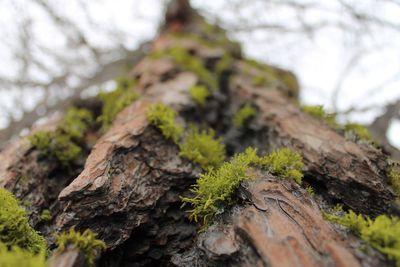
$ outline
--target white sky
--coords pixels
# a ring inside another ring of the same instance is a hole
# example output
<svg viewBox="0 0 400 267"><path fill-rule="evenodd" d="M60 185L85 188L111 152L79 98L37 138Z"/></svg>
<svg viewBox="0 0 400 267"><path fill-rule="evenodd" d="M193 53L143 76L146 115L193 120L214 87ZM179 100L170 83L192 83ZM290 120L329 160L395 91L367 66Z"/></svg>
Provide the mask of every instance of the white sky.
<svg viewBox="0 0 400 267"><path fill-rule="evenodd" d="M302 86L302 102L309 104L320 104L330 109L331 105L332 94L337 80L344 68L346 60L353 50L344 48L341 44L349 37L341 35L334 31L325 31L315 37L313 41L305 40L298 42L282 38L283 45L279 48L279 40L272 46L265 42L265 36L261 33L235 35L233 37L241 42L246 55L259 60L279 65L292 70L297 74ZM400 83L398 82L372 92L368 91L395 74L400 72L400 53L397 44L400 44L399 38L382 33L382 39L397 45L383 51L378 48L379 54L372 54L362 61L363 68L352 71L345 81L339 99L338 106L343 109L353 106L363 107L369 105L381 105L400 98ZM125 34L124 45L130 48L134 48L144 40L150 39L155 35L159 19L162 13L162 1L156 0L99 0L85 3L93 20L104 28L118 29ZM13 34L17 29L14 22L18 19L18 13L28 10L33 16L35 34L40 40L55 49L61 51L64 44L62 34L53 27L42 13L40 9L31 4L29 0L1 0L0 5L0 58L2 63L0 67L0 73L14 74L17 70L17 65L10 56L11 50L16 44L12 39ZM79 5L74 1L53 0L49 2L59 5L63 13L73 17L86 32L92 43L108 45L108 40L89 27L82 18L83 14ZM236 19L236 14L223 11L224 0L203 1L199 0L193 0L193 5L201 8L211 15L217 14L220 19L228 21ZM400 122L395 122L392 126L389 135L393 143L400 147ZM369 123L380 109L360 115L355 115L350 119L363 123ZM11 99L16 96L7 91L0 90L0 104L5 105L8 109L12 108ZM395 20L400 21L400 10L387 9L379 11L387 17L391 17ZM36 90L31 90L29 99L31 107L40 94ZM317 19L324 14L307 14L310 20ZM0 125L4 122L4 117L0 117ZM241 12L246 15L247 9Z"/></svg>

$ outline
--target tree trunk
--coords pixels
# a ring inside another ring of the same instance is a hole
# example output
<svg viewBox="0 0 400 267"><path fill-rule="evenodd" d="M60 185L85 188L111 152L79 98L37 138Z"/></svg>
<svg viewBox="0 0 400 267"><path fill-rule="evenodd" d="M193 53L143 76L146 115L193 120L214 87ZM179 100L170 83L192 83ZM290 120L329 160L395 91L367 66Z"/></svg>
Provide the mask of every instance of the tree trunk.
<svg viewBox="0 0 400 267"><path fill-rule="evenodd" d="M151 45L151 55L145 57L130 71L130 77L137 80L136 91L140 93L140 98L120 112L109 129L104 134L96 127L87 134L81 160L67 172L52 158L44 158L23 139L10 145L1 152L0 185L10 190L19 198L32 204L28 209L31 224L45 236L52 248L54 243L53 232L67 231L70 227L93 230L108 246L100 256L96 266L381 266L390 264L382 255L371 249L361 252L359 239L323 219L322 212L338 203L359 213L374 216L393 211L391 204L396 196L386 182L387 157L380 149L365 143L348 141L341 133L320 120L302 112L297 104L298 88L292 73L271 66L268 73L242 58L238 45L227 40L223 31L216 26L212 28L184 1L172 1L161 33ZM172 107L178 112L180 122L187 126L192 123L213 127L226 145L229 157L251 146L257 148L262 155L282 147L289 147L301 153L304 161L305 181L315 189L316 195L312 198L306 190L293 181L281 179L260 169L255 169L256 179L242 183L236 194L237 203L224 208L205 232L199 232L201 224L189 220L189 213L182 207L181 197L192 195L190 189L202 171L200 167L179 155L179 146L163 136L161 132L146 119L146 112L150 105L161 102ZM182 47L203 63L218 85L212 92L204 106L198 105L190 98L189 89L205 79L202 74L190 68L185 68L167 56L156 57L150 56L173 47ZM69 251L53 255L52 267L86 265L78 251ZM257 115L241 128L232 126L232 118L235 112L246 103L256 108ZM49 208L53 216L51 221L45 222L40 218L40 212ZM216 67L228 52L233 59L221 70ZM98 114L101 103L94 100L85 106ZM52 130L60 119L54 119L40 129ZM256 84L253 78L264 74L265 84ZM98 138L93 146L93 137Z"/></svg>

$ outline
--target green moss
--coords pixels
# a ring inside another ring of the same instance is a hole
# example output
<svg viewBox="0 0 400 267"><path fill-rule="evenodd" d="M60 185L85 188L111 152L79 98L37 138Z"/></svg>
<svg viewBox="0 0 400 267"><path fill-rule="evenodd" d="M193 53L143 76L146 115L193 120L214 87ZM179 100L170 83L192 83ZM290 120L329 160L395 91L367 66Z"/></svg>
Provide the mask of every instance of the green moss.
<svg viewBox="0 0 400 267"><path fill-rule="evenodd" d="M374 141L372 135L368 129L364 126L360 124L353 123L349 123L345 125L344 128L345 133L350 133L355 134L359 138L363 140L370 141L370 142Z"/></svg>
<svg viewBox="0 0 400 267"><path fill-rule="evenodd" d="M248 120L256 115L256 111L251 105L247 104L246 104L238 110L234 115L232 121L234 127L239 128L243 126Z"/></svg>
<svg viewBox="0 0 400 267"><path fill-rule="evenodd" d="M315 196L315 192L312 186L309 185L305 188L308 193L311 197L314 197Z"/></svg>
<svg viewBox="0 0 400 267"><path fill-rule="evenodd" d="M69 109L57 128L57 131L61 134L68 137L73 140L79 142L83 139L84 135L88 130L93 123L93 118L92 114L89 110L85 109L79 109L74 107Z"/></svg>
<svg viewBox="0 0 400 267"><path fill-rule="evenodd" d="M350 210L342 216L333 215L329 214L325 214L325 218L330 221L343 225L353 231L363 239L367 243L385 255L390 259L395 261L397 266L400 266L400 220L396 217L389 217L385 215L380 215L373 220L368 217L356 214Z"/></svg>
<svg viewBox="0 0 400 267"><path fill-rule="evenodd" d="M183 143L180 146L180 156L181 156L200 164L203 169L216 168L220 166L223 162L225 158L225 146L221 143L221 139L215 137L215 133L212 129L204 130L200 130L195 127L191 127L188 132Z"/></svg>
<svg viewBox="0 0 400 267"><path fill-rule="evenodd" d="M18 247L14 247L10 249L7 246L0 242L0 266L3 267L45 267L47 266L45 258L45 253L43 252L36 254L26 250L24 250Z"/></svg>
<svg viewBox="0 0 400 267"><path fill-rule="evenodd" d="M191 97L195 102L201 106L204 106L207 98L210 94L208 90L205 86L199 85L195 85L189 89L189 93Z"/></svg>
<svg viewBox="0 0 400 267"><path fill-rule="evenodd" d="M196 195L192 198L182 198L183 203L192 205L192 208L190 218L198 221L199 217L203 218L203 222L206 227L209 224L222 205L232 204L234 193L242 181L246 180L251 178L249 171L250 166L257 157L255 149L249 148L244 152L236 155L228 162L223 163L218 169L212 169L205 173L201 174L197 182L192 189L192 192Z"/></svg>
<svg viewBox="0 0 400 267"><path fill-rule="evenodd" d="M265 86L267 83L267 78L265 76L261 75L257 75L252 78L252 82L253 86L262 87L260 86Z"/></svg>
<svg viewBox="0 0 400 267"><path fill-rule="evenodd" d="M302 158L300 154L288 148L284 148L273 151L270 155L265 156L260 159L260 164L265 167L269 169L271 173L277 176L281 177L295 180L297 183L301 184L303 176L302 170L304 165L302 161Z"/></svg>
<svg viewBox="0 0 400 267"><path fill-rule="evenodd" d="M273 82L278 81L284 85L289 91L291 96L297 97L299 93L299 85L295 75L291 72L287 71L261 63L251 59L245 59L245 62L250 66L257 69L263 73L263 75L258 75L254 77L252 82L254 86L265 86Z"/></svg>
<svg viewBox="0 0 400 267"><path fill-rule="evenodd" d="M390 168L387 174L389 181L389 182L398 196L400 196L400 172L394 169L394 168Z"/></svg>
<svg viewBox="0 0 400 267"><path fill-rule="evenodd" d="M74 228L70 228L69 232L61 233L56 236L56 242L58 247L57 249L62 252L66 250L70 246L78 249L82 251L86 256L87 261L89 266L94 266L95 260L98 252L102 250L106 249L106 245L103 241L96 238L96 234L89 229L85 230L83 233L77 232Z"/></svg>
<svg viewBox="0 0 400 267"><path fill-rule="evenodd" d="M122 77L116 79L117 84L117 88L115 90L106 93L102 92L97 96L103 103L102 111L102 115L98 119L102 124L102 129L105 130L109 128L119 112L136 100L139 96L133 89L136 84L136 80Z"/></svg>
<svg viewBox="0 0 400 267"><path fill-rule="evenodd" d="M40 151L42 155L55 158L64 166L68 166L80 156L81 150L80 144L82 141L86 132L88 131L92 124L93 120L91 112L85 109L70 108L64 117L59 123L59 125L55 131L39 131L28 137L31 145Z"/></svg>
<svg viewBox="0 0 400 267"><path fill-rule="evenodd" d="M46 221L50 221L52 218L52 214L51 216L50 210L46 209L44 209L41 214L40 216L41 220Z"/></svg>
<svg viewBox="0 0 400 267"><path fill-rule="evenodd" d="M194 208L190 210L190 218L196 221L200 218L203 218L204 227L207 227L220 209L225 205L231 205L234 201L234 194L241 182L252 178L251 171L251 167L259 166L278 176L293 179L300 184L302 176L301 172L303 165L300 155L287 148L280 149L267 156L258 157L256 149L248 148L244 152L236 155L228 162L223 163L218 169L209 169L206 173L202 173L191 191L195 194L192 198L188 197L182 198L183 206L189 204Z"/></svg>
<svg viewBox="0 0 400 267"><path fill-rule="evenodd" d="M329 125L334 128L340 128L336 121L336 115L334 114L326 113L322 106L303 106L302 108L303 112L307 113L314 117L319 118L326 122Z"/></svg>
<svg viewBox="0 0 400 267"><path fill-rule="evenodd" d="M170 107L162 103L161 103L150 106L146 113L147 120L156 127L160 129L165 138L170 139L177 143L183 132L183 127L175 122L175 119L177 115L176 111Z"/></svg>
<svg viewBox="0 0 400 267"><path fill-rule="evenodd" d="M178 65L184 70L189 71L195 73L199 77L200 81L209 87L209 89L214 90L218 89L217 81L213 74L204 66L202 61L199 58L192 55L183 47L175 47L170 49L153 53L150 57L154 59L158 59L164 57L168 57L172 58L174 62Z"/></svg>
<svg viewBox="0 0 400 267"><path fill-rule="evenodd" d="M9 248L17 246L18 247L32 253L38 253L46 251L46 244L44 238L37 233L28 223L27 214L25 210L19 206L19 203L12 193L0 187L0 242Z"/></svg>

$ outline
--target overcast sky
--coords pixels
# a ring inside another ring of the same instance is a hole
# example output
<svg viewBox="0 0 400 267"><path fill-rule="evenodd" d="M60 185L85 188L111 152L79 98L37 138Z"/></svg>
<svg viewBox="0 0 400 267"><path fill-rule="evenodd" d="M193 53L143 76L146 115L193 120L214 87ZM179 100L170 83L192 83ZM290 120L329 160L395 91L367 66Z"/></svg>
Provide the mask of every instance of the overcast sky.
<svg viewBox="0 0 400 267"><path fill-rule="evenodd" d="M297 74L302 86L301 99L303 103L323 105L329 109L331 105L332 94L338 79L344 70L346 59L350 58L352 51L342 45L349 36L343 36L334 31L327 30L318 34L311 40L294 41L290 39L277 40L272 47L266 42L262 32L236 34L231 37L240 41L243 45L245 55L268 63L272 63L292 70ZM382 33L380 37L382 42L393 44L393 46L387 46L384 51L376 49L381 53L372 53L362 61L362 68L353 70L343 83L338 105L341 110L351 106L381 105L400 98L400 85L399 81L378 89L372 90L383 81L400 72L400 40L396 37ZM162 0L99 0L92 1L87 5L89 13L95 22L104 27L115 28L127 34L124 40L125 46L133 49L142 41L154 37L162 12ZM29 11L33 18L35 34L42 42L49 44L56 50L63 47L62 34L53 28L40 9L31 4L29 0L1 0L0 5L0 59L0 73L15 74L17 69L17 65L10 56L11 50L15 44L13 40L14 32L18 30L15 26L18 19L18 14ZM74 18L83 29L87 29L86 33L93 42L102 43L107 47L107 39L102 35L95 32L84 22L81 7L73 1L52 0L51 3L58 4L63 13ZM202 1L198 0L193 0L193 5L206 11L207 15L216 16L223 21L235 20L239 14L224 11L225 0ZM369 123L381 110L377 109L361 115L357 114L350 119L364 123ZM392 125L390 136L393 143L400 147L400 121ZM400 21L400 9L381 9L382 16L393 18L394 21ZM0 92L1 102L6 106L14 95L2 88ZM311 20L327 15L320 13L307 14ZM251 16L252 11L243 9L240 15ZM29 99L35 99L37 93L31 91ZM365 0L359 4L369 2Z"/></svg>

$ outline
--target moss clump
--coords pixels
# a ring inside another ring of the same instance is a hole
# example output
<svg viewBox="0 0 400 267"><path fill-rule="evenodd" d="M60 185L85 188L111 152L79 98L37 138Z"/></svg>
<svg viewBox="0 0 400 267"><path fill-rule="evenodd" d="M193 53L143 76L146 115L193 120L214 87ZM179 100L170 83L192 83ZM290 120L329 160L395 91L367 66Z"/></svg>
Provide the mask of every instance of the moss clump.
<svg viewBox="0 0 400 267"><path fill-rule="evenodd" d="M52 218L52 214L51 216L50 210L46 209L44 209L41 214L40 216L41 220L46 221L50 221Z"/></svg>
<svg viewBox="0 0 400 267"><path fill-rule="evenodd" d="M182 198L183 204L190 204L194 207L190 211L191 213L190 218L196 221L201 217L206 227L223 204L231 204L233 201L233 195L235 191L239 186L241 182L251 178L251 177L248 171L252 163L257 159L256 150L248 147L245 152L236 155L228 162L223 163L217 170L212 169L205 173L201 174L195 185L193 186L192 191L196 195L192 198Z"/></svg>
<svg viewBox="0 0 400 267"><path fill-rule="evenodd" d="M380 252L388 256L388 258L395 261L397 266L400 266L400 220L396 217L389 217L386 215L380 215L373 220L365 216L355 214L351 209L342 216L327 214L324 215L327 220L343 225L356 233L365 241Z"/></svg>
<svg viewBox="0 0 400 267"><path fill-rule="evenodd" d="M177 115L176 111L170 107L162 103L161 103L150 106L147 111L146 116L148 121L155 126L160 129L165 138L170 139L177 143L183 132L183 127L175 122L175 119Z"/></svg>
<svg viewBox="0 0 400 267"><path fill-rule="evenodd" d="M302 184L301 183L303 176L302 170L304 165L300 154L288 148L284 148L277 150L273 151L271 154L261 158L260 160L260 164L265 167L269 169L269 171L273 174L281 177L295 180L298 184Z"/></svg>
<svg viewBox="0 0 400 267"><path fill-rule="evenodd" d="M28 223L27 214L25 210L19 206L19 203L12 193L0 187L0 243L3 243L8 249L16 246L31 253L40 253L46 251L46 244L44 238L37 233Z"/></svg>
<svg viewBox="0 0 400 267"><path fill-rule="evenodd" d="M302 176L301 170L303 166L300 155L287 148L280 149L267 156L258 157L256 149L248 148L244 152L236 155L228 162L223 163L218 169L209 169L208 172L201 174L197 182L193 187L191 191L195 194L193 198L182 198L183 206L190 204L193 208L190 212L190 218L198 221L199 217L203 218L203 222L206 228L223 205L229 205L233 203L234 197L234 193L239 186L241 182L252 178L251 171L251 167L258 166L268 170L272 173L281 177L293 179L300 184Z"/></svg>
<svg viewBox="0 0 400 267"><path fill-rule="evenodd" d="M307 192L311 197L313 197L315 196L315 192L312 186L309 185L305 188Z"/></svg>
<svg viewBox="0 0 400 267"><path fill-rule="evenodd" d="M93 120L91 112L85 109L70 108L64 117L59 123L59 125L55 131L40 131L28 137L31 145L40 151L42 155L55 158L64 166L68 166L80 156L81 150L80 144L83 139L85 134L93 123Z"/></svg>
<svg viewBox="0 0 400 267"><path fill-rule="evenodd" d="M47 266L45 258L45 253L43 252L36 254L29 251L24 250L18 247L13 247L10 249L5 245L0 242L0 266L3 267L45 267Z"/></svg>
<svg viewBox="0 0 400 267"><path fill-rule="evenodd" d="M211 72L204 66L202 61L198 58L190 54L185 48L181 47L175 47L164 51L155 52L150 56L154 59L158 59L166 56L172 58L174 62L178 65L183 69L195 73L199 77L200 81L206 85L212 90L216 90L218 87L217 81Z"/></svg>
<svg viewBox="0 0 400 267"><path fill-rule="evenodd" d="M220 166L223 162L225 158L225 146L221 143L221 139L215 137L215 133L212 129L204 130L200 130L195 127L191 127L188 132L183 143L180 146L180 156L181 156L200 164L203 169L216 168Z"/></svg>
<svg viewBox="0 0 400 267"><path fill-rule="evenodd" d="M246 104L238 110L234 115L232 121L234 127L239 128L243 126L250 118L255 116L256 115L256 111L251 105L247 104Z"/></svg>
<svg viewBox="0 0 400 267"><path fill-rule="evenodd" d="M208 90L205 86L199 85L195 85L189 89L189 93L191 97L193 100L194 101L201 106L204 106L207 98L210 94Z"/></svg>
<svg viewBox="0 0 400 267"><path fill-rule="evenodd" d="M368 129L364 126L360 124L354 123L349 123L345 125L344 128L345 133L349 133L354 134L359 138L366 141L370 141L370 142L374 141L372 135Z"/></svg>
<svg viewBox="0 0 400 267"><path fill-rule="evenodd" d="M120 112L138 98L140 96L133 89L136 84L136 80L124 77L116 79L117 84L117 88L110 92L105 93L103 92L98 95L98 97L103 103L102 111L102 115L98 119L102 124L103 130L109 128L119 112Z"/></svg>
<svg viewBox="0 0 400 267"><path fill-rule="evenodd" d="M392 168L388 171L387 175L389 180L389 182L398 196L400 196L400 172L396 170L393 168Z"/></svg>
<svg viewBox="0 0 400 267"><path fill-rule="evenodd" d="M62 233L56 236L56 242L58 246L58 251L63 251L70 247L76 248L82 251L86 256L87 261L89 266L93 266L98 252L102 250L106 249L106 244L102 240L96 239L96 234L89 229L85 230L83 233L77 232L74 228L70 228L69 232Z"/></svg>
<svg viewBox="0 0 400 267"><path fill-rule="evenodd" d="M314 117L319 118L326 122L329 125L334 128L339 128L339 126L336 121L336 115L334 114L326 113L323 107L324 106L303 106L302 109L302 111L309 114Z"/></svg>

